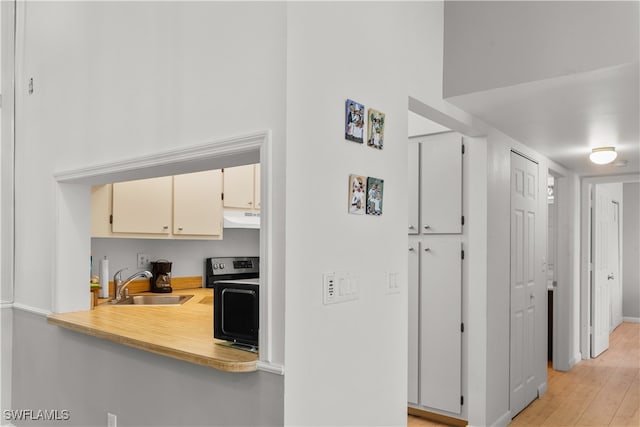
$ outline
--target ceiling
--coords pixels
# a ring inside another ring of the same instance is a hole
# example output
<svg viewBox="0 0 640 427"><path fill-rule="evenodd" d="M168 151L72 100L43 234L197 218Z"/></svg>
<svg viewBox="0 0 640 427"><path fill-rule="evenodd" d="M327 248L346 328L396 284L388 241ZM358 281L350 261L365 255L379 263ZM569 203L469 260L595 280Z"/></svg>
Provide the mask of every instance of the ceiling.
<svg viewBox="0 0 640 427"><path fill-rule="evenodd" d="M585 176L617 175L640 172L640 110L639 103L640 2L576 1L541 2L523 1L490 2L478 1L445 1L444 71L444 96L447 101L567 168ZM587 159L591 149L598 146L615 146L619 157L612 165L596 166Z"/></svg>
<svg viewBox="0 0 640 427"><path fill-rule="evenodd" d="M462 109L567 168L585 176L612 175L640 172L640 148L639 69L638 62L609 68L466 94L446 99ZM615 146L619 156L613 164L601 166L589 162L588 156L592 148L598 146Z"/></svg>

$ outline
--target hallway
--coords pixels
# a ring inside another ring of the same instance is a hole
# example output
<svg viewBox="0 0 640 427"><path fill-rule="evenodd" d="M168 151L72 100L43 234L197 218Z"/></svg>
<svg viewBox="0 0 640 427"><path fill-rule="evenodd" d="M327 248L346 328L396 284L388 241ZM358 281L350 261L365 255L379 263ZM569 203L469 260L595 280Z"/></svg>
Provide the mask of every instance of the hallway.
<svg viewBox="0 0 640 427"><path fill-rule="evenodd" d="M640 426L640 324L624 322L610 335L610 348L596 359L584 360L579 363L569 372L563 372L548 370L548 392L541 398L536 400L515 417L510 425L519 427L536 426ZM439 426L444 424L433 423L417 417L408 416L408 426L413 427Z"/></svg>

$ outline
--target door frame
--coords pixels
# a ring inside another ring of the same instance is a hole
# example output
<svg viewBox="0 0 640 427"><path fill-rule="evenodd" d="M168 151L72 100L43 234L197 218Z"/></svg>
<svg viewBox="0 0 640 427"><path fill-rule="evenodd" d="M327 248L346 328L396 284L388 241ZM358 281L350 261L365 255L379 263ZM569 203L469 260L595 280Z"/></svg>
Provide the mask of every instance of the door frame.
<svg viewBox="0 0 640 427"><path fill-rule="evenodd" d="M616 183L631 183L640 182L640 173L617 175L598 177L585 177L581 179L580 210L580 240L581 244L580 263L580 347L582 360L590 359L590 332L591 310L591 276L590 271L591 249L591 222L592 218L591 211L591 200L592 186L597 184Z"/></svg>

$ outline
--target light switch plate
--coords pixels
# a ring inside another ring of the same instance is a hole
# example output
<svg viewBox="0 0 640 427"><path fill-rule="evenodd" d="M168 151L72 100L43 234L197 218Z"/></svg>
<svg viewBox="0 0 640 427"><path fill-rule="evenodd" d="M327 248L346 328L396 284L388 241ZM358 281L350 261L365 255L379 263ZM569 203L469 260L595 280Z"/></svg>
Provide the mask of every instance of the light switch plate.
<svg viewBox="0 0 640 427"><path fill-rule="evenodd" d="M386 294L395 294L400 293L400 274L397 272L386 272Z"/></svg>
<svg viewBox="0 0 640 427"><path fill-rule="evenodd" d="M323 303L326 305L355 300L359 299L359 276L353 272L342 271L340 272L333 272L323 273Z"/></svg>
<svg viewBox="0 0 640 427"><path fill-rule="evenodd" d="M142 253L138 253L137 256L137 268L144 269L149 268L151 262L150 260L150 256L147 254Z"/></svg>

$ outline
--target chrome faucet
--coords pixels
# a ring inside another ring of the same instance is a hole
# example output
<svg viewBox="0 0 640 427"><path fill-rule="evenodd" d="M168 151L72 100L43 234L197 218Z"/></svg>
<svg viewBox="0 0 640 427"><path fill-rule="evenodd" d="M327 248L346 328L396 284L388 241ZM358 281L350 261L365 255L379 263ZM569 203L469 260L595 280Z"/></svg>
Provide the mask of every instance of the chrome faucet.
<svg viewBox="0 0 640 427"><path fill-rule="evenodd" d="M152 277L152 273L146 270L143 270L135 273L125 280L123 281L121 277L121 272L128 269L124 268L117 271L114 276L115 297L112 303L116 303L121 301L124 292L127 291L126 287L134 280L138 278L144 278L142 277L150 278Z"/></svg>

